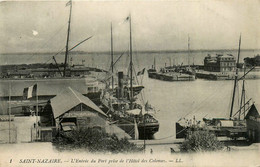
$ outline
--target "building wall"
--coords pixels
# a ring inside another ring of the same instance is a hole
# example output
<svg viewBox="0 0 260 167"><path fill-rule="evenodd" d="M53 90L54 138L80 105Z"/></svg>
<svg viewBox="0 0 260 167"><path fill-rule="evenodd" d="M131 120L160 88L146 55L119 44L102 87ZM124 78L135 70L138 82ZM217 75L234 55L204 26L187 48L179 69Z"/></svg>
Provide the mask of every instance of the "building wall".
<svg viewBox="0 0 260 167"><path fill-rule="evenodd" d="M247 124L247 129L248 139L253 142L260 142L260 118L256 119L249 118L249 120L248 118L246 122Z"/></svg>
<svg viewBox="0 0 260 167"><path fill-rule="evenodd" d="M104 128L106 124L106 121L105 116L104 116L100 114L96 111L83 104L80 104L76 106L62 116L64 118L76 118L76 123L78 127L84 127L88 128L99 127Z"/></svg>
<svg viewBox="0 0 260 167"><path fill-rule="evenodd" d="M218 57L217 62L219 68L219 72L227 72L234 71L235 69L236 63L234 57L234 56L225 57L227 56L223 57Z"/></svg>
<svg viewBox="0 0 260 167"><path fill-rule="evenodd" d="M230 72L235 70L236 65L236 61L233 55L226 56L220 55L216 55L218 56L213 57L209 55L208 56L204 58L204 69L205 71L218 72Z"/></svg>
<svg viewBox="0 0 260 167"><path fill-rule="evenodd" d="M90 128L97 127L104 128L106 124L105 125L105 120L97 115L97 114L94 115L82 117L77 117L77 121L78 127L85 127Z"/></svg>
<svg viewBox="0 0 260 167"><path fill-rule="evenodd" d="M7 143L16 143L17 141L17 127L15 125L14 121L11 121L10 124L10 128L9 126L9 122L7 121L0 121L0 144Z"/></svg>

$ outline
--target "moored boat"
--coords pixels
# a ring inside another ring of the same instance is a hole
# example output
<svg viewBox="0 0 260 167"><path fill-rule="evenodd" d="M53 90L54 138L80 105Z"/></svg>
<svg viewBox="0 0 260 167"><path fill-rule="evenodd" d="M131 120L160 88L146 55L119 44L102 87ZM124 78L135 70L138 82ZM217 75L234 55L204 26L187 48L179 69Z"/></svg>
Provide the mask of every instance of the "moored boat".
<svg viewBox="0 0 260 167"><path fill-rule="evenodd" d="M185 118L181 118L177 123L176 121L176 138L185 138L191 133L195 131L201 130L208 131L213 133L217 136L223 136L228 137L232 139L236 139L241 137L246 138L247 136L247 130L245 116L248 111L254 103L252 103L250 98L247 102L246 100L245 89L245 77L248 73L250 70L248 72L244 72L244 74L242 77L238 78L238 67L236 67L236 74L234 80L234 85L232 99L231 104L231 108L229 113L229 117L217 118L208 119L204 118L200 121L197 121L194 116L193 120L191 119L189 120ZM240 102L240 106L237 112L234 113L233 111L235 99L235 94L237 86L239 80L243 80L242 91ZM241 41L241 37L240 35L239 44L238 57L237 62L237 66L239 63L240 47Z"/></svg>
<svg viewBox="0 0 260 167"><path fill-rule="evenodd" d="M154 133L158 132L159 128L159 122L155 118L149 111L155 110L147 103L143 105L136 102L137 98L136 95L140 93L144 87L140 85L134 85L133 82L134 78L133 77L132 49L131 22L131 16L128 16L127 19L129 21L130 27L130 76L122 74L124 72L118 72L118 86L114 88L114 79L113 74L111 78L112 84L112 89L105 90L101 98L103 105L103 109L109 117L111 123L115 124L122 129L127 133L134 139L152 139L154 134ZM114 72L113 69L114 64L113 59L113 52L112 27L111 23L111 65L112 73ZM144 73L144 69L142 73Z"/></svg>
<svg viewBox="0 0 260 167"><path fill-rule="evenodd" d="M165 81L194 81L195 79L195 75L188 74L180 72L176 72L175 69L162 68L160 71L161 72L158 72L154 69L150 69L148 70L148 74L149 78L157 79Z"/></svg>

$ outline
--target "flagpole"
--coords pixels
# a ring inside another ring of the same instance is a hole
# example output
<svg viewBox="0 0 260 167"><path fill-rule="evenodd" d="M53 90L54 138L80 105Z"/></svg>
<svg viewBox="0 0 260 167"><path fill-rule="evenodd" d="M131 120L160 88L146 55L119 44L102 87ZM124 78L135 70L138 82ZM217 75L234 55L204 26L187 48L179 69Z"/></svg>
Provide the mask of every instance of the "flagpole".
<svg viewBox="0 0 260 167"><path fill-rule="evenodd" d="M9 83L9 111L8 109L9 113L8 111L9 117L9 142L10 144L11 134L10 135L11 131L10 133L11 124L10 126L11 122L11 83Z"/></svg>
<svg viewBox="0 0 260 167"><path fill-rule="evenodd" d="M143 122L144 120L143 124L144 122L144 154L146 150L146 137L145 132L146 134L145 130L145 126L146 128L145 123L145 114L144 117ZM144 110L144 112L145 112L145 111Z"/></svg>
<svg viewBox="0 0 260 167"><path fill-rule="evenodd" d="M188 67L190 67L190 38L188 33Z"/></svg>
<svg viewBox="0 0 260 167"><path fill-rule="evenodd" d="M37 141L38 133L38 99L37 86L36 88L36 139Z"/></svg>

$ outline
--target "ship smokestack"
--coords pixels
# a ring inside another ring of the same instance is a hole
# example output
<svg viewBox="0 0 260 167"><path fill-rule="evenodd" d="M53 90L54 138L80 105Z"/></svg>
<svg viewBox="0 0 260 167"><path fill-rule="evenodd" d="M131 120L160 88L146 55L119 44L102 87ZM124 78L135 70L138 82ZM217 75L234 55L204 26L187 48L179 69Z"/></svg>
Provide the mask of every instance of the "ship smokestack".
<svg viewBox="0 0 260 167"><path fill-rule="evenodd" d="M118 72L118 98L123 98L123 92L124 94L123 88L124 84L123 83L123 77L124 75L122 71L120 72Z"/></svg>

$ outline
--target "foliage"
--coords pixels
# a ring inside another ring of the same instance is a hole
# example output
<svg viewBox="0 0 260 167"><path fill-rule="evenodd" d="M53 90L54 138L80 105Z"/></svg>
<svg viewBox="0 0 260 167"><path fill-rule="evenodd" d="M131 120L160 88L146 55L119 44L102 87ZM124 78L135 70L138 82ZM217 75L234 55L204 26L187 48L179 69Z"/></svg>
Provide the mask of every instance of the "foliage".
<svg viewBox="0 0 260 167"><path fill-rule="evenodd" d="M259 54L253 58L249 58L249 57L244 58L244 62L245 62L247 66L260 66L260 55Z"/></svg>
<svg viewBox="0 0 260 167"><path fill-rule="evenodd" d="M183 152L189 152L206 151L214 151L218 150L223 149L223 144L217 140L217 138L215 135L215 134L208 132L210 131L199 130L197 131L187 132L191 135L188 135L187 139L181 144L180 149Z"/></svg>
<svg viewBox="0 0 260 167"><path fill-rule="evenodd" d="M103 131L98 129L88 128L78 128L80 129L73 130L69 132L61 132L58 136L53 142L53 144L57 149L62 150L68 150L83 149L90 152L107 152L116 153L139 152L143 149L138 147L134 144L129 142L126 138L122 139L117 139L119 138L115 135L109 135Z"/></svg>

